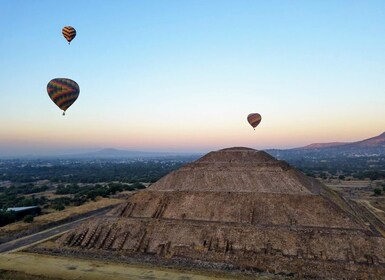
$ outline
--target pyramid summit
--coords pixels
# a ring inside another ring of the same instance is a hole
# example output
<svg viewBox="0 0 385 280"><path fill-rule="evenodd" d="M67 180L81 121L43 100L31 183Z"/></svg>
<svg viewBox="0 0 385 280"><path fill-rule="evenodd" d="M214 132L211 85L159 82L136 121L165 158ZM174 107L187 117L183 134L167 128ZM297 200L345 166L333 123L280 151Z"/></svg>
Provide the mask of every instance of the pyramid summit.
<svg viewBox="0 0 385 280"><path fill-rule="evenodd" d="M265 152L241 147L235 147L209 153L196 161L186 165L178 170L170 173L151 186L149 190L164 191L205 191L228 192L251 192L274 193L301 194L317 194L320 190L320 184L316 181L308 178L300 172L289 166L286 162L278 161L273 157Z"/></svg>
<svg viewBox="0 0 385 280"><path fill-rule="evenodd" d="M168 264L199 267L217 267L229 269L246 269L317 278L330 278L381 279L385 273L385 231L382 225L374 223L372 215L315 180L306 176L283 161L279 161L265 152L240 147L211 152L194 162L186 165L162 178L145 190L136 193L103 217L96 218L69 232L56 241L56 247L48 249L60 254L106 257L129 262L151 262L157 264Z"/></svg>

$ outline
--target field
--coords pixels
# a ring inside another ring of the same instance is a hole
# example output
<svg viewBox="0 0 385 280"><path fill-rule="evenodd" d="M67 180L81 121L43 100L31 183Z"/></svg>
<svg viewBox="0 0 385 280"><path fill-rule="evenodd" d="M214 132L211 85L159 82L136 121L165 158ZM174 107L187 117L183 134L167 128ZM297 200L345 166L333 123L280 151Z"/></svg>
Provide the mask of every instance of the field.
<svg viewBox="0 0 385 280"><path fill-rule="evenodd" d="M4 270L0 270L0 279L3 280L59 280L59 278L54 278L43 276L39 276L35 275L27 274L23 272L12 271Z"/></svg>
<svg viewBox="0 0 385 280"><path fill-rule="evenodd" d="M257 279L263 280L276 279L286 279L279 276L262 275L257 278L251 276L228 273L226 274L222 273L206 272L190 270L182 270L125 264L91 260L78 259L40 255L25 253L13 253L11 254L4 254L0 255L0 269L6 271L10 275L15 272L21 278L0 278L1 279L64 279L73 280L77 279L92 280L103 280L107 279L122 280L132 280L136 279L149 280L198 280L221 279L242 279L246 280ZM36 278L22 278L26 274ZM41 278L37 276L43 276L49 278Z"/></svg>

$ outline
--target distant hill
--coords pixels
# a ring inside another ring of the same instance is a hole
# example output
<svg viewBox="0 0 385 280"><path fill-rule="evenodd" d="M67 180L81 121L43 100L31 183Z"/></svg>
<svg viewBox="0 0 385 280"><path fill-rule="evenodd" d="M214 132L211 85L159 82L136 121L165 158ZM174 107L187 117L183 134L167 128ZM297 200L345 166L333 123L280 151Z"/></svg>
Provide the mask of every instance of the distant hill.
<svg viewBox="0 0 385 280"><path fill-rule="evenodd" d="M303 149L318 149L334 147L344 145L349 143L341 142L333 142L331 143L315 143L308 145L304 147L301 148Z"/></svg>
<svg viewBox="0 0 385 280"><path fill-rule="evenodd" d="M355 142L314 143L303 147L283 150L279 149L275 149L267 150L267 152L274 156L287 161L294 162L291 160L308 159L306 158L315 160L320 159L326 159L339 157L340 158L365 157L380 156L385 156L385 132L374 137Z"/></svg>
<svg viewBox="0 0 385 280"><path fill-rule="evenodd" d="M358 179L362 179L369 178L374 180L379 179L385 179L385 132L377 136L359 141L347 143L336 142L332 143L317 143L298 148L282 150L274 149L265 151L279 159L286 161L304 172L313 176L325 178L332 176L337 177L341 175L348 176Z"/></svg>
<svg viewBox="0 0 385 280"><path fill-rule="evenodd" d="M385 132L375 137L356 142L350 143L345 144L346 147L350 147L365 148L385 148Z"/></svg>
<svg viewBox="0 0 385 280"><path fill-rule="evenodd" d="M122 150L111 148L106 148L94 152L82 153L72 154L64 156L66 157L87 158L114 158L125 157L123 158L132 157L145 157L157 155L160 155L160 153L154 153L139 151Z"/></svg>
<svg viewBox="0 0 385 280"><path fill-rule="evenodd" d="M385 147L385 132L377 136L360 141L348 143L349 142L343 142L321 143L314 143L304 147L297 149L314 149L333 148L337 147L342 148L378 148Z"/></svg>
<svg viewBox="0 0 385 280"><path fill-rule="evenodd" d="M167 158L190 157L191 155L195 159L199 155L191 153L182 153L160 152L149 152L141 151L123 150L111 148L106 148L101 150L93 152L62 155L61 158L84 159L82 158L91 159L120 159L118 158L138 159L143 158L141 159Z"/></svg>

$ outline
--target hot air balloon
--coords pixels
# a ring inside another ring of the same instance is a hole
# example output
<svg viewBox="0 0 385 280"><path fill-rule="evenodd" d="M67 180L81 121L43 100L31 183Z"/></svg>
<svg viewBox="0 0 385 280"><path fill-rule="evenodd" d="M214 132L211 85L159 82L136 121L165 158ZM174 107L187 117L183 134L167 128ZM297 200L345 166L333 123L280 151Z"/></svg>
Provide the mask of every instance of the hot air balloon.
<svg viewBox="0 0 385 280"><path fill-rule="evenodd" d="M69 26L65 26L64 28L63 26L62 33L63 35L68 42L69 45L70 43L73 39L74 39L76 35L76 31L73 27Z"/></svg>
<svg viewBox="0 0 385 280"><path fill-rule="evenodd" d="M55 78L50 81L47 86L47 91L49 96L54 103L63 111L63 115L65 115L65 111L75 102L79 95L80 89L78 84L74 81L70 79L62 78Z"/></svg>
<svg viewBox="0 0 385 280"><path fill-rule="evenodd" d="M261 121L261 115L257 113L252 113L248 115L247 120L249 123L254 129L255 131L255 127L257 127Z"/></svg>

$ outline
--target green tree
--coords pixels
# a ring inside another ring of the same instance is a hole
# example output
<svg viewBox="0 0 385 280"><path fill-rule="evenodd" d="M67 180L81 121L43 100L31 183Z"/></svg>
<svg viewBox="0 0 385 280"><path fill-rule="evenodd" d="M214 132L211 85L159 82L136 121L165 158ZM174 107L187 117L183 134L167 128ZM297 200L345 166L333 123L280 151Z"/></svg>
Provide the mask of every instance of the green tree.
<svg viewBox="0 0 385 280"><path fill-rule="evenodd" d="M61 211L65 209L65 206L62 204L55 204L57 205L53 205L53 209L58 210L56 211Z"/></svg>
<svg viewBox="0 0 385 280"><path fill-rule="evenodd" d="M34 219L35 218L31 215L26 215L23 219L24 222L27 223L32 223Z"/></svg>
<svg viewBox="0 0 385 280"><path fill-rule="evenodd" d="M373 191L375 196L377 196L381 195L382 192L381 189L377 188L376 187Z"/></svg>
<svg viewBox="0 0 385 280"><path fill-rule="evenodd" d="M0 227L1 227L14 222L16 221L16 216L14 211L6 211L0 210Z"/></svg>

